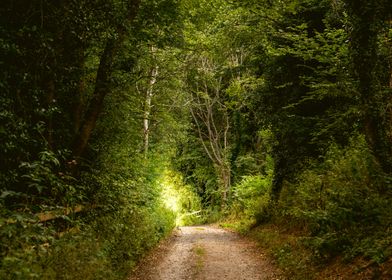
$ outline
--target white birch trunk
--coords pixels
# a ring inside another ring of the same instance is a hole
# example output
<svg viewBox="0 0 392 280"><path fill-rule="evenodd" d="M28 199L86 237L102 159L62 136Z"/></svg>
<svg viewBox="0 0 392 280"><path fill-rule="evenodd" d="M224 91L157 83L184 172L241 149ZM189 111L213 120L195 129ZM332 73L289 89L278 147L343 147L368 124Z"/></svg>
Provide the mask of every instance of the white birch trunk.
<svg viewBox="0 0 392 280"><path fill-rule="evenodd" d="M146 91L145 98L144 106L143 123L143 144L144 156L147 157L148 155L149 148L150 126L150 120L152 105L153 91L154 85L155 85L157 81L158 71L158 67L157 65L151 70L150 74L150 78L148 86ZM153 55L155 52L155 48L151 46L151 51Z"/></svg>

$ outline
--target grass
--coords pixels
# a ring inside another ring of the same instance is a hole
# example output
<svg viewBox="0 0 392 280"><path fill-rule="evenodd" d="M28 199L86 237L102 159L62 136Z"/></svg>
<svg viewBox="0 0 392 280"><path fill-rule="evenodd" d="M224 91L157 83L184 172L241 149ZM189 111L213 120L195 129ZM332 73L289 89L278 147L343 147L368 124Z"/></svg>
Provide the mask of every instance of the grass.
<svg viewBox="0 0 392 280"><path fill-rule="evenodd" d="M201 231L205 230L205 228L198 227L194 229Z"/></svg>
<svg viewBox="0 0 392 280"><path fill-rule="evenodd" d="M248 235L258 242L258 243L266 252L269 255L274 259L278 267L283 271L285 275L289 276L289 279L297 280L311 280L316 279L315 276L317 268L312 261L312 254L303 244L301 236L296 233L285 231L274 225L263 225L249 231L247 235Z"/></svg>
<svg viewBox="0 0 392 280"><path fill-rule="evenodd" d="M315 257L312 251L306 245L306 233L298 229L286 227L288 225L277 223L272 223L261 225L257 227L246 227L249 221L231 220L226 220L220 223L221 227L232 229L255 240L268 256L273 259L278 268L283 272L287 279L294 280L365 280L369 279L386 280L392 279L392 258L390 258L380 266L368 259L362 257L358 257L348 262L343 256L337 256L333 258L321 261Z"/></svg>
<svg viewBox="0 0 392 280"><path fill-rule="evenodd" d="M204 266L204 262L205 248L200 245L201 244L196 244L192 249L195 255L195 267L193 277L194 279L199 274Z"/></svg>

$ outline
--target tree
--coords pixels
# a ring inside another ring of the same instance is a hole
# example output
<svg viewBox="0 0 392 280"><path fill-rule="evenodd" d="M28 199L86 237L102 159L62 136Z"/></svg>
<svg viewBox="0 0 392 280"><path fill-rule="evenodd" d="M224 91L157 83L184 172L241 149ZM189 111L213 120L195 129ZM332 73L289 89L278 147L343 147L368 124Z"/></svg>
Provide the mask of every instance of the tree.
<svg viewBox="0 0 392 280"><path fill-rule="evenodd" d="M112 76L114 61L115 58L118 53L119 49L125 40L127 35L127 26L130 25L137 15L140 4L140 0L133 0L128 3L126 16L123 23L115 27L115 33L112 38L108 38L101 56L96 78L94 92L88 108L86 111L84 119L74 141L72 152L73 158L79 158L85 150L102 108L104 99L110 90L110 80Z"/></svg>
<svg viewBox="0 0 392 280"><path fill-rule="evenodd" d="M207 80L209 75L215 70L208 58L202 58L200 60L201 67L197 75L203 77L200 81L195 81L195 89L192 93L192 102L190 106L190 111L197 129L197 132L205 152L213 163L219 178L218 180L222 196L222 207L226 206L231 184L231 170L229 158L230 149L228 141L228 135L230 127L228 109L222 99L222 77L212 80Z"/></svg>
<svg viewBox="0 0 392 280"><path fill-rule="evenodd" d="M392 141L390 127L391 129L391 113L390 109L391 103L391 70L390 43L390 39L387 34L390 30L390 24L392 17L391 11L392 7L390 1L349 1L345 1L350 17L350 22L352 29L350 36L350 48L353 66L353 72L355 77L358 81L357 89L360 93L362 117L363 123L362 127L368 143L378 160L383 169L387 173L392 173ZM387 50L383 53L383 44ZM385 38L385 41L381 41L380 38Z"/></svg>
<svg viewBox="0 0 392 280"><path fill-rule="evenodd" d="M353 81L350 77L347 67L348 62L347 37L343 28L344 16L339 10L334 9L329 1L292 1L289 5L277 4L273 6L266 20L270 25L266 27L267 32L266 43L261 47L266 51L259 61L262 65L261 76L263 83L259 90L258 102L259 108L259 116L265 127L272 130L275 140L272 151L272 156L274 160L274 176L271 195L273 201L278 201L285 180L295 180L296 175L305 168L310 161L321 158L332 141L345 145L356 126L357 116L357 97L352 88ZM262 12L261 17L266 16Z"/></svg>
<svg viewBox="0 0 392 280"><path fill-rule="evenodd" d="M255 68L252 43L256 40L247 23L251 14L246 10L218 1L214 1L190 8L190 18L185 25L185 32L188 51L184 66L186 75L184 79L185 91L190 95L189 106L190 112L193 122L194 131L190 133L189 138L197 137L201 146L196 148L197 152L201 149L209 161L208 165L203 159L205 166L201 168L201 161L189 166L195 174L187 176L199 178L200 189L205 189L214 180L208 179L211 174L205 171L212 168L216 181L215 192L219 192L219 198L222 208L228 203L232 181L250 171L256 164L249 169L241 165L240 161L246 157L248 160L255 162L259 156L250 153L257 149L258 135L257 118L253 119L254 115L251 109L253 104L251 100L257 80L253 77ZM184 145L195 145L193 141L189 141ZM194 14L198 14L198 19L193 20ZM190 168L186 168L188 174ZM234 178L233 169L236 173ZM199 156L193 159L198 160Z"/></svg>

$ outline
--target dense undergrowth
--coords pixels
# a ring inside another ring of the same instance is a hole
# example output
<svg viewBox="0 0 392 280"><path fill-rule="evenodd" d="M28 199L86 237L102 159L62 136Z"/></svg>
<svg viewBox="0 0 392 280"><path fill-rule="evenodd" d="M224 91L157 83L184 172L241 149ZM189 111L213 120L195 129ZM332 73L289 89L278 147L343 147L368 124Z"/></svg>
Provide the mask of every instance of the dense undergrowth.
<svg viewBox="0 0 392 280"><path fill-rule="evenodd" d="M323 160L312 164L310 168L300 174L295 182L285 182L285 188L278 203L272 206L268 195L271 185L269 177L256 177L246 178L234 188L234 197L230 215L221 224L252 236L273 256L283 271L293 279L336 279L339 272L344 279L369 279L373 277L380 279L388 279L391 275L390 261L392 254L391 226L392 222L390 214L392 210L391 179L382 172L367 147L363 137L355 137L347 149L332 145Z"/></svg>
<svg viewBox="0 0 392 280"><path fill-rule="evenodd" d="M125 279L141 256L169 233L177 223L185 224L195 220L194 215L186 215L200 210L200 203L189 187L180 185L181 178L171 171L161 172L167 175L150 180L115 179L107 176L100 177L101 187L94 208L82 213L61 216L56 219L45 222L40 222L30 209L7 211L2 207L0 232L1 240L1 254L2 260L0 270L0 279Z"/></svg>

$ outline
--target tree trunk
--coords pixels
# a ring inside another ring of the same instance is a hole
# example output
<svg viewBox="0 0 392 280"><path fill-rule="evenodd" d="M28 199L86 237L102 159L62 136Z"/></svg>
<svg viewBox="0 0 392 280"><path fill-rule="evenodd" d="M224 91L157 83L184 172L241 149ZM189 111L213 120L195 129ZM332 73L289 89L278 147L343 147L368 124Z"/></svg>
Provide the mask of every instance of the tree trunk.
<svg viewBox="0 0 392 280"><path fill-rule="evenodd" d="M83 109L85 105L84 101L85 89L86 88L85 83L83 72L85 63L84 51L83 48L81 48L78 55L80 62L78 66L80 72L80 76L77 89L76 92L76 96L75 101L73 105L73 131L75 135L77 135L80 129L83 117Z"/></svg>
<svg viewBox="0 0 392 280"><path fill-rule="evenodd" d="M361 96L362 108L364 115L363 122L364 132L368 144L379 164L386 173L392 172L392 151L390 138L388 136L388 129L389 116L385 115L385 110L389 102L389 98L380 86L380 82L377 77L377 73L378 57L377 53L378 49L378 38L382 29L384 19L380 12L380 3L374 0L370 1L347 1L349 12L353 26L351 34L351 51L356 75L359 81L359 91Z"/></svg>
<svg viewBox="0 0 392 280"><path fill-rule="evenodd" d="M52 151L54 147L53 130L53 113L51 112L46 120L46 125L45 138L47 142L48 148ZM47 101L46 108L48 110L50 110L53 105L53 104L55 97L55 85L52 76L48 82L47 80L46 90L47 98L46 103Z"/></svg>
<svg viewBox="0 0 392 280"><path fill-rule="evenodd" d="M287 159L284 152L282 154L283 147L281 147L285 144L277 144L273 149L275 150L273 151L274 157L274 172L271 189L270 198L272 204L276 204L279 201L281 193L283 188L283 184L284 180L286 180L290 173L289 168L290 164Z"/></svg>
<svg viewBox="0 0 392 280"><path fill-rule="evenodd" d="M102 109L105 96L109 93L111 76L113 71L113 63L118 51L125 39L127 34L127 29L123 26L117 26L116 35L107 40L103 53L102 53L95 83L95 88L92 99L86 112L84 120L74 141L72 152L73 158L77 159L81 157L85 150L93 130L94 129L99 115ZM135 0L130 3L127 21L124 25L130 24L137 14L138 9L140 5L140 0Z"/></svg>
<svg viewBox="0 0 392 280"><path fill-rule="evenodd" d="M108 39L104 50L101 56L101 58L96 79L95 88L92 99L86 113L86 116L77 136L74 143L73 150L73 157L78 158L82 155L86 147L99 115L102 109L104 99L106 95L110 89L110 79L112 72L113 60L117 49L122 41L122 39L120 43L120 39Z"/></svg>
<svg viewBox="0 0 392 280"><path fill-rule="evenodd" d="M151 74L149 83L148 87L146 91L144 106L143 124L144 136L143 134L144 154L145 158L147 158L148 154L149 147L150 125L150 117L152 105L153 89L154 86L157 80L158 72L158 66L156 66L151 70ZM154 52L154 48L152 46L151 51Z"/></svg>
<svg viewBox="0 0 392 280"><path fill-rule="evenodd" d="M218 167L218 170L220 182L219 183L221 191L221 206L222 210L225 209L228 204L229 194L230 194L231 180L231 174L230 167L226 164Z"/></svg>

